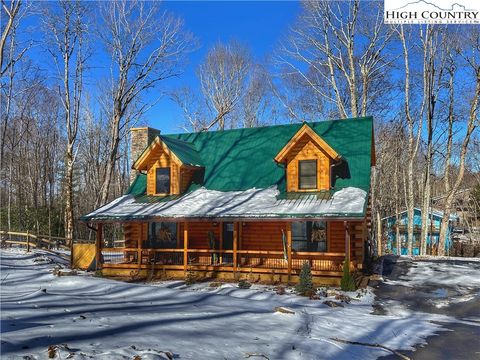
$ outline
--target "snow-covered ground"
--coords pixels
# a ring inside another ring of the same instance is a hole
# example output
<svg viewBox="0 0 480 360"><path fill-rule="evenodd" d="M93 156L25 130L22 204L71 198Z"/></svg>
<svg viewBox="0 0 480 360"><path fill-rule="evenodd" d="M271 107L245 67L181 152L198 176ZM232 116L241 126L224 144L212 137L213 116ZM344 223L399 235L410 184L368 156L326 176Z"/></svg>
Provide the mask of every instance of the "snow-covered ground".
<svg viewBox="0 0 480 360"><path fill-rule="evenodd" d="M480 258L430 257L419 257L413 258L404 256L402 259L416 259L409 268L408 273L396 280L388 280L387 284L417 289L417 297L423 290L428 297L427 302L439 309L452 305L470 301L480 297ZM480 322L480 318L474 320Z"/></svg>
<svg viewBox="0 0 480 360"><path fill-rule="evenodd" d="M85 273L69 276L57 276L52 273L57 264L47 255L33 252L28 254L20 250L1 250L1 359L48 359L48 347L55 358L86 359L133 359L137 355L142 359L167 359L170 354L179 359L241 359L247 357L261 359L260 353L271 359L370 359L389 354L383 349L341 343L331 339L336 338L367 343L377 343L399 350L406 350L421 342L428 336L442 329L441 322L457 321L446 316L413 312L405 308L385 315L372 315L374 298L370 289L363 293L349 293L353 300L342 307L331 308L322 303L327 299L311 300L291 294L277 295L272 286L254 285L248 290L240 289L234 284L224 284L214 287L206 283L187 286L180 282L164 282L144 284L127 283L96 277ZM293 310L295 314L276 312L275 308L280 306Z"/></svg>

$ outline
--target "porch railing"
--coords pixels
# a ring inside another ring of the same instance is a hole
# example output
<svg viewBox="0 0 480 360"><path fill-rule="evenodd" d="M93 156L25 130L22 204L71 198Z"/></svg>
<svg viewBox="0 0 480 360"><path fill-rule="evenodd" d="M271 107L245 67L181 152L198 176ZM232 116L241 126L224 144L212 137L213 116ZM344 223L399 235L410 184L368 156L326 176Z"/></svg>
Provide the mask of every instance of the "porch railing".
<svg viewBox="0 0 480 360"><path fill-rule="evenodd" d="M222 250L200 249L188 249L187 252L188 266L233 266L233 250Z"/></svg>
<svg viewBox="0 0 480 360"><path fill-rule="evenodd" d="M239 258L238 266L241 268L245 268L270 269L288 269L288 260L286 259L283 251L266 251L244 250L238 250Z"/></svg>
<svg viewBox="0 0 480 360"><path fill-rule="evenodd" d="M142 267L152 266L160 268L179 268L185 266L184 259L186 258L188 268L192 270L213 269L255 272L269 272L273 271L287 273L289 268L288 261L283 251L237 250L235 256L233 250L186 249L186 257L184 249L149 249L127 248L102 248L103 265L107 267L113 267L117 266L126 267L136 265ZM344 253L293 252L291 262L291 274L298 274L304 262L309 263L313 272L341 272L345 257Z"/></svg>
<svg viewBox="0 0 480 360"><path fill-rule="evenodd" d="M345 259L345 253L332 253L310 252L293 252L292 255L292 270L300 270L304 262L308 262L310 264L312 271L320 271L337 272L341 272L343 268L343 263Z"/></svg>

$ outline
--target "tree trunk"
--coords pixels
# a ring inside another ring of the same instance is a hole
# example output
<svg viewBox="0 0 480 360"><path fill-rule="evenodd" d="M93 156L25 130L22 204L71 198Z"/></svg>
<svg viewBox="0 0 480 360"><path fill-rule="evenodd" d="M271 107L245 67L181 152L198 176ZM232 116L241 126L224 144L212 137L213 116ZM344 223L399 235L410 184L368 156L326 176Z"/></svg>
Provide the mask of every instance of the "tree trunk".
<svg viewBox="0 0 480 360"><path fill-rule="evenodd" d="M377 221L377 248L378 256L381 256L383 252L382 250L384 247L384 245L382 241L382 229L381 216L380 212L377 211L376 213Z"/></svg>
<svg viewBox="0 0 480 360"><path fill-rule="evenodd" d="M74 162L72 150L72 146L70 144L67 148L66 161L65 187L65 237L69 246L73 245L74 227L74 222L73 199L73 164Z"/></svg>
<svg viewBox="0 0 480 360"><path fill-rule="evenodd" d="M111 145L110 150L109 157L106 164L105 171L104 180L101 187L100 194L101 195L100 200L97 206L102 206L106 204L108 200L109 191L110 187L113 177L120 139L119 131L120 121L121 117L115 113L112 123L112 127L110 135L111 137Z"/></svg>
<svg viewBox="0 0 480 360"><path fill-rule="evenodd" d="M464 176L465 168L465 161L469 143L473 132L477 126L478 120L477 113L480 94L480 68L475 68L476 83L474 92L470 107L469 118L467 126L467 130L462 144L459 163L458 175L445 200L444 212L441 223L438 250L438 255L443 256L445 253L446 237L449 224L449 220L453 206L453 202Z"/></svg>

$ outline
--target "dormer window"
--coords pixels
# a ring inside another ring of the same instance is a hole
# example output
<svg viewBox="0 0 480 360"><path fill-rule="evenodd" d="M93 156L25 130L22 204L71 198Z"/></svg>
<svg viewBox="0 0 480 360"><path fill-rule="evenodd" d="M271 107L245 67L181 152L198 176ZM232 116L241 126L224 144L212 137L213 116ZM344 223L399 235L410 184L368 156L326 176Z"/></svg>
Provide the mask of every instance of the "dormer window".
<svg viewBox="0 0 480 360"><path fill-rule="evenodd" d="M298 164L299 172L299 188L303 190L310 189L317 189L317 160L299 160Z"/></svg>
<svg viewBox="0 0 480 360"><path fill-rule="evenodd" d="M169 194L170 192L170 167L159 167L161 168L156 168L156 183L155 181L156 187L155 186L156 191L156 194Z"/></svg>
<svg viewBox="0 0 480 360"><path fill-rule="evenodd" d="M307 124L304 124L290 140L285 145L275 157L275 162L285 164L286 174L286 192L308 192L328 190L331 188L330 168L332 164L337 163L341 156Z"/></svg>

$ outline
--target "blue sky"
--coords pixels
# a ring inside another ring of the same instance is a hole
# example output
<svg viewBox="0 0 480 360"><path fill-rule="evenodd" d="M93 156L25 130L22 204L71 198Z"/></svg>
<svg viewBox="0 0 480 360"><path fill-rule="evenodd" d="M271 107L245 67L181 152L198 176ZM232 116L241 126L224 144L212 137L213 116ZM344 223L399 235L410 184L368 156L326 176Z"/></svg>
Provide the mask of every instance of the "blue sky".
<svg viewBox="0 0 480 360"><path fill-rule="evenodd" d="M186 28L195 34L200 42L201 48L190 55L190 61L185 73L175 81L179 86L190 85L195 88L198 84L195 74L196 68L210 47L218 41L225 42L232 39L236 39L250 47L255 58L260 60L271 54L282 37L286 35L288 28L293 22L300 9L299 1L211 1L207 2L201 1L186 2L182 1L164 2L164 8L169 10L182 17L185 21ZM181 115L177 106L169 99L164 99L153 109L147 114L146 118L151 126L157 127L167 132L177 131L181 121Z"/></svg>
<svg viewBox="0 0 480 360"><path fill-rule="evenodd" d="M300 3L295 1L166 1L161 4L163 8L184 19L186 29L194 34L199 41L200 47L194 52L189 54L187 66L184 73L180 77L168 80L160 85L162 90L171 90L172 88L188 86L198 90L198 83L195 72L199 64L206 54L210 47L220 40L224 42L235 39L251 48L254 58L260 61L272 53L280 40L286 35L288 28L294 21L296 16L300 10ZM149 125L161 129L164 133L179 132L183 121L180 109L171 99L165 96L145 115L143 121ZM26 41L33 38L38 45L29 51L29 56L44 70L53 76L55 72L53 62L43 43L40 16L36 15L30 15L23 24L28 31L23 32ZM108 75L110 61L103 51L98 38L92 36L93 55L90 61L90 67L86 82L87 90L94 102L97 86L102 76ZM158 99L159 90L153 90L147 95L146 100L152 103ZM32 3L40 10L46 3L36 2ZM91 2L92 6L98 5ZM95 15L95 9L91 12Z"/></svg>

